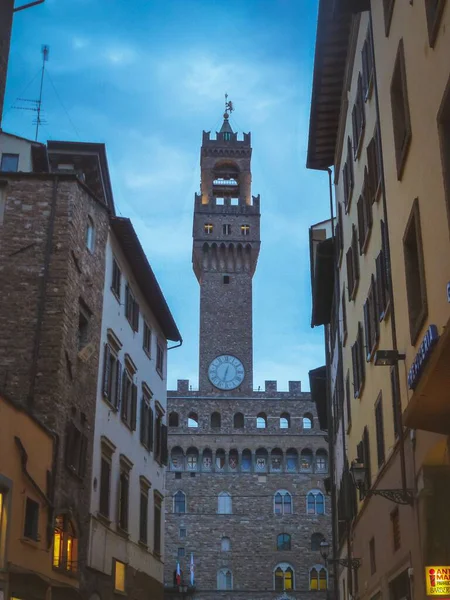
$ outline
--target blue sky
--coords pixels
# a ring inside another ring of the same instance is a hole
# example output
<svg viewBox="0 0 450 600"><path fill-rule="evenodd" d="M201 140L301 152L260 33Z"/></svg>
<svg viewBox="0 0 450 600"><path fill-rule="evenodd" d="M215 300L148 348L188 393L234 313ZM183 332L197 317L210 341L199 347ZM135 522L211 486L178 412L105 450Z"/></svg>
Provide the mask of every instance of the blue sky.
<svg viewBox="0 0 450 600"><path fill-rule="evenodd" d="M225 91L236 107L231 124L236 131L252 131L253 161L253 194L261 194L261 252L254 280L254 387L263 386L265 379L278 379L278 389L287 389L288 380L302 379L304 390L309 389L308 371L324 363L323 331L310 329L311 308L308 239L308 226L328 217L328 175L305 170L317 8L315 0L89 0L46 0L46 4L15 14L3 129L27 137L34 137L31 112L11 109L17 97L34 98L38 95L41 44L50 45L49 76L44 83L44 124L39 141L51 139L106 142L117 212L132 219L184 339L182 348L169 352L168 386L174 388L177 378L189 378L195 388L198 376L199 288L191 267L193 193L199 190L199 154L202 130L219 130Z"/></svg>

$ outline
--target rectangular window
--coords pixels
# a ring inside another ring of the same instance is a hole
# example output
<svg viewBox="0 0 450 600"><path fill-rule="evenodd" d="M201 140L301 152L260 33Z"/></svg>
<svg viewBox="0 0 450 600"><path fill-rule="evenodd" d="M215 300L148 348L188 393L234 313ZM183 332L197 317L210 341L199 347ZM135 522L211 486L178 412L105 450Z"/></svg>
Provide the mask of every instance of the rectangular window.
<svg viewBox="0 0 450 600"><path fill-rule="evenodd" d="M26 502L25 510L24 533L23 532L24 537L37 541L39 540L38 532L39 510L39 504L35 501L27 497Z"/></svg>
<svg viewBox="0 0 450 600"><path fill-rule="evenodd" d="M404 52L403 40L400 40L392 78L390 91L395 148L397 171L397 176L399 180L401 179L411 139L411 125L407 89L406 70Z"/></svg>
<svg viewBox="0 0 450 600"><path fill-rule="evenodd" d="M155 554L160 555L161 553L161 513L162 499L160 495L155 492L154 497L154 547L153 549Z"/></svg>
<svg viewBox="0 0 450 600"><path fill-rule="evenodd" d="M212 234L213 230L213 224L209 223L208 223L204 225L204 233L208 235Z"/></svg>
<svg viewBox="0 0 450 600"><path fill-rule="evenodd" d="M123 422L133 431L136 430L137 402L137 386L133 383L132 376L127 369L124 369L122 392L121 417Z"/></svg>
<svg viewBox="0 0 450 600"><path fill-rule="evenodd" d="M348 331L347 328L347 318L346 305L345 294L345 290L343 290L342 295L341 301L342 313L342 337L343 337L342 341L344 346L346 341Z"/></svg>
<svg viewBox="0 0 450 600"><path fill-rule="evenodd" d="M231 233L231 224L223 224L223 235L230 235Z"/></svg>
<svg viewBox="0 0 450 600"><path fill-rule="evenodd" d="M179 531L179 536L182 540L182 538L186 538L186 529L184 528L180 528Z"/></svg>
<svg viewBox="0 0 450 600"><path fill-rule="evenodd" d="M248 236L250 233L250 225L246 224L242 225L241 226L241 234L245 236Z"/></svg>
<svg viewBox="0 0 450 600"><path fill-rule="evenodd" d="M418 199L416 198L413 205L403 238L403 245L409 318L411 345L415 344L421 328L427 316L428 311L424 263L421 232L419 206Z"/></svg>
<svg viewBox="0 0 450 600"><path fill-rule="evenodd" d="M400 549L401 543L400 525L399 518L399 510L397 506L391 513L392 536L393 544L393 548L394 552Z"/></svg>
<svg viewBox="0 0 450 600"><path fill-rule="evenodd" d="M120 302L121 282L121 272L117 262L115 258L113 258L112 275L112 280L111 289Z"/></svg>
<svg viewBox="0 0 450 600"><path fill-rule="evenodd" d="M104 353L103 380L103 395L117 411L120 404L121 392L122 366L113 349L108 343L106 343Z"/></svg>
<svg viewBox="0 0 450 600"><path fill-rule="evenodd" d="M343 169L343 178L344 196L344 200L345 212L348 213L350 206L351 198L354 186L354 173L353 166L352 143L350 137L348 137L347 142L347 159Z"/></svg>
<svg viewBox="0 0 450 600"><path fill-rule="evenodd" d="M376 562L375 545L375 541L374 537L372 537L369 543L370 566L372 576L375 572L376 574Z"/></svg>
<svg viewBox="0 0 450 600"><path fill-rule="evenodd" d="M125 593L126 589L126 564L122 562L115 560L114 569L114 591L119 592Z"/></svg>
<svg viewBox="0 0 450 600"><path fill-rule="evenodd" d="M147 323L144 320L143 333L143 348L146 353L150 358L151 355L151 340L152 336L151 334L151 330Z"/></svg>
<svg viewBox="0 0 450 600"><path fill-rule="evenodd" d="M368 182L368 194L369 200L372 204L378 200L381 187L381 166L380 162L381 158L381 153L379 145L379 141L378 126L375 129L374 134L367 147Z"/></svg>
<svg viewBox="0 0 450 600"><path fill-rule="evenodd" d="M362 77L363 87L363 93L364 99L368 99L371 93L373 81L373 59L371 37L369 28L366 39L363 46L362 53L362 65L363 73Z"/></svg>
<svg viewBox="0 0 450 600"><path fill-rule="evenodd" d="M144 544L147 545L148 535L147 533L148 529L148 490L141 489L140 498L140 526L139 530L140 532L139 537L139 541Z"/></svg>
<svg viewBox="0 0 450 600"><path fill-rule="evenodd" d="M179 547L177 553L177 557L179 558L183 558L185 555L185 548L183 547Z"/></svg>
<svg viewBox="0 0 450 600"><path fill-rule="evenodd" d="M148 390L144 387L141 402L140 429L140 440L143 446L152 452L153 448L153 435L154 419L153 410L150 405L151 399L151 395Z"/></svg>
<svg viewBox="0 0 450 600"><path fill-rule="evenodd" d="M120 473L119 486L119 499L118 524L120 528L124 531L128 531L129 507L129 474L128 470L122 468Z"/></svg>
<svg viewBox="0 0 450 600"><path fill-rule="evenodd" d="M388 36L389 34L392 17L394 6L395 0L383 0L384 19L385 27L385 35Z"/></svg>
<svg viewBox="0 0 450 600"><path fill-rule="evenodd" d="M449 78L441 105L438 114L438 126L441 154L441 159L444 181L444 190L446 199L448 223L450 229L450 78ZM1 212L1 205L0 207L0 214Z"/></svg>
<svg viewBox="0 0 450 600"><path fill-rule="evenodd" d="M358 157L360 151L365 125L365 118L364 99L362 77L359 73L357 84L356 98L352 113L353 142L354 160Z"/></svg>
<svg viewBox="0 0 450 600"><path fill-rule="evenodd" d="M89 340L90 329L89 326L91 314L89 310L85 304L80 300L79 307L78 337L78 350L81 350L88 344Z"/></svg>
<svg viewBox="0 0 450 600"><path fill-rule="evenodd" d="M19 154L3 153L1 158L0 169L1 172L18 172Z"/></svg>
<svg viewBox="0 0 450 600"><path fill-rule="evenodd" d="M446 0L425 0L425 4L429 41L430 48L433 48L435 43L440 23Z"/></svg>
<svg viewBox="0 0 450 600"><path fill-rule="evenodd" d="M125 290L125 315L131 326L133 330L137 332L139 329L139 305L135 298L135 297L130 288L129 284L127 282Z"/></svg>
<svg viewBox="0 0 450 600"><path fill-rule="evenodd" d="M348 433L351 427L352 422L351 407L350 383L350 373L348 370L347 373L345 384L346 401L347 413L347 433Z"/></svg>
<svg viewBox="0 0 450 600"><path fill-rule="evenodd" d="M363 333L361 323L358 323L358 332L356 340L351 349L352 359L353 375L354 397L358 399L361 395L364 384L365 378L364 344Z"/></svg>
<svg viewBox="0 0 450 600"><path fill-rule="evenodd" d="M351 245L346 254L347 279L348 293L348 297L349 301L353 300L356 295L359 279L359 255L357 247L357 234L355 224L352 227L352 236Z"/></svg>
<svg viewBox="0 0 450 600"><path fill-rule="evenodd" d="M100 487L99 513L109 520L110 512L110 495L111 473L111 462L110 458L106 456L101 456Z"/></svg>
<svg viewBox="0 0 450 600"><path fill-rule="evenodd" d="M385 450L384 427L383 416L382 397L381 392L375 406L375 417L376 429L377 451L377 455L378 467L381 467L385 460Z"/></svg>
<svg viewBox="0 0 450 600"><path fill-rule="evenodd" d="M358 230L359 238L359 250L360 254L365 253L368 243L372 226L372 204L369 195L368 174L367 169L365 169L364 182L360 197L359 198L357 204Z"/></svg>
<svg viewBox="0 0 450 600"><path fill-rule="evenodd" d="M364 319L364 328L366 344L366 360L370 361L377 346L379 337L379 321L377 311L376 290L376 286L374 276L372 275L371 280L371 284L368 295L363 307Z"/></svg>
<svg viewBox="0 0 450 600"><path fill-rule="evenodd" d="M65 460L66 467L80 478L84 478L85 473L87 446L87 436L82 433L75 425L73 422L69 422L66 429L66 437Z"/></svg>
<svg viewBox="0 0 450 600"><path fill-rule="evenodd" d="M157 372L159 373L161 377L163 377L164 371L164 351L158 340L157 347L156 368Z"/></svg>

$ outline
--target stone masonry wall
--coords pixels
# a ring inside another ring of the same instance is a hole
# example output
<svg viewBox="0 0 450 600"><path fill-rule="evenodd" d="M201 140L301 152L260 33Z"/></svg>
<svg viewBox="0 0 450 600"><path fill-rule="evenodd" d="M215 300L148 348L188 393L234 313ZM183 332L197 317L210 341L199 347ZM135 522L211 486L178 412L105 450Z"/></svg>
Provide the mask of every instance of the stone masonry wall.
<svg viewBox="0 0 450 600"><path fill-rule="evenodd" d="M311 550L311 534L320 533L331 540L331 507L323 483L326 473L300 472L300 465L297 472L256 472L255 455L257 449L267 449L269 458L272 448L281 449L285 457L287 449L296 448L300 459L301 449L308 448L315 455L317 450L327 450L324 433L319 430L314 405L308 394L299 392L300 385L292 386L292 392L277 392L275 383L270 381L266 392L257 392L244 398L213 398L187 391L188 383L181 381L177 392L168 392L168 412L179 414L179 427L169 427L169 454L174 447L182 448L185 455L189 448L199 449L199 468L195 473L187 471L187 464L182 472L175 472L171 462L166 477L166 543L165 578L166 586L172 586L174 570L179 559L185 579L189 579L190 554L194 554L196 580L195 599L210 600L221 598L229 600L233 599L272 600L282 595L274 590L273 572L278 563L289 563L295 571L295 590L287 592L290 598L309 598L309 568L324 563L318 551ZM230 450L237 450L241 460L243 449L251 449L253 457L252 472L207 472L201 472L201 456L204 449L212 450L213 457L217 449L225 450L227 461ZM311 489L323 491L325 501L325 514L306 514L306 496ZM274 515L274 495L279 490L287 490L292 496L293 514ZM217 570L228 567L233 572L233 591L217 591ZM222 491L232 495L232 514L217 514L218 496ZM172 497L179 489L186 494L187 510L186 514L175 514ZM291 550L277 551L277 536L281 533L291 534ZM256 415L263 411L267 416L268 425L266 429L256 429ZM233 428L233 415L241 411L245 417L244 429ZM221 414L221 429L211 428L210 417L215 410ZM190 411L198 414L199 428L188 427L187 421ZM283 412L290 415L290 428L280 430L280 416ZM229 537L232 549L228 552L221 551L221 537ZM313 429L303 429L302 424L305 414L313 417ZM178 559L178 548L184 548L185 556ZM325 598L325 592L314 592L314 597ZM180 528L186 530L186 538L180 538Z"/></svg>
<svg viewBox="0 0 450 600"><path fill-rule="evenodd" d="M7 174L6 209L0 237L0 369L0 385L5 392L24 405L57 433L59 439L55 496L55 514L68 511L72 516L79 536L78 549L78 566L81 573L86 561L91 465L104 278L105 247L108 229L108 213L105 207L91 196L73 177L66 177ZM70 420L88 437L85 473L83 479L65 466L66 432ZM86 361L80 358L78 352L80 301L89 315L87 342L92 344L92 352ZM92 218L95 228L95 246L92 253L87 249L85 240L88 215ZM43 286L47 249L50 253L46 286ZM41 314L40 332L37 326ZM38 311L42 301L43 312Z"/></svg>

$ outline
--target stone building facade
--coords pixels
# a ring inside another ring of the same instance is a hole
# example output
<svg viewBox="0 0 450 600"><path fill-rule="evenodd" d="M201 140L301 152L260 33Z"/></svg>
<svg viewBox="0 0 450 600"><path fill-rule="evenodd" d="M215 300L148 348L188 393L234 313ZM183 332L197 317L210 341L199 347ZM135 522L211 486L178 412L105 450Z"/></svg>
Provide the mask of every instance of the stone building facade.
<svg viewBox="0 0 450 600"><path fill-rule="evenodd" d="M188 380L178 380L177 391L168 391L169 435L169 469L166 480L166 540L165 585L167 599L183 596L205 600L303 598L313 593L325 597L328 584L328 573L320 554L320 542L330 535L329 501L325 490L328 462L324 432L319 429L314 406L308 393L301 392L301 382L291 380L288 392L278 392L276 381L266 381L265 391L253 391L252 306L252 282L260 247L260 197L251 195L251 156L250 133L240 139L230 126L228 104L223 124L215 139L204 131L201 153L201 193L195 197L193 240L193 267L200 285L200 338L199 391L192 391Z"/></svg>

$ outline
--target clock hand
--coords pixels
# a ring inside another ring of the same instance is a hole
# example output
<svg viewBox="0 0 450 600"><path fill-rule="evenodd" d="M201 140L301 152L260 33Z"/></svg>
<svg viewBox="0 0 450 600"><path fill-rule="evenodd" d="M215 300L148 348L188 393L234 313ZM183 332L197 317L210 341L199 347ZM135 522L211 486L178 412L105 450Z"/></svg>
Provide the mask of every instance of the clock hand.
<svg viewBox="0 0 450 600"><path fill-rule="evenodd" d="M227 365L224 376L224 381L226 381L227 371L228 373L229 367L228 365Z"/></svg>

